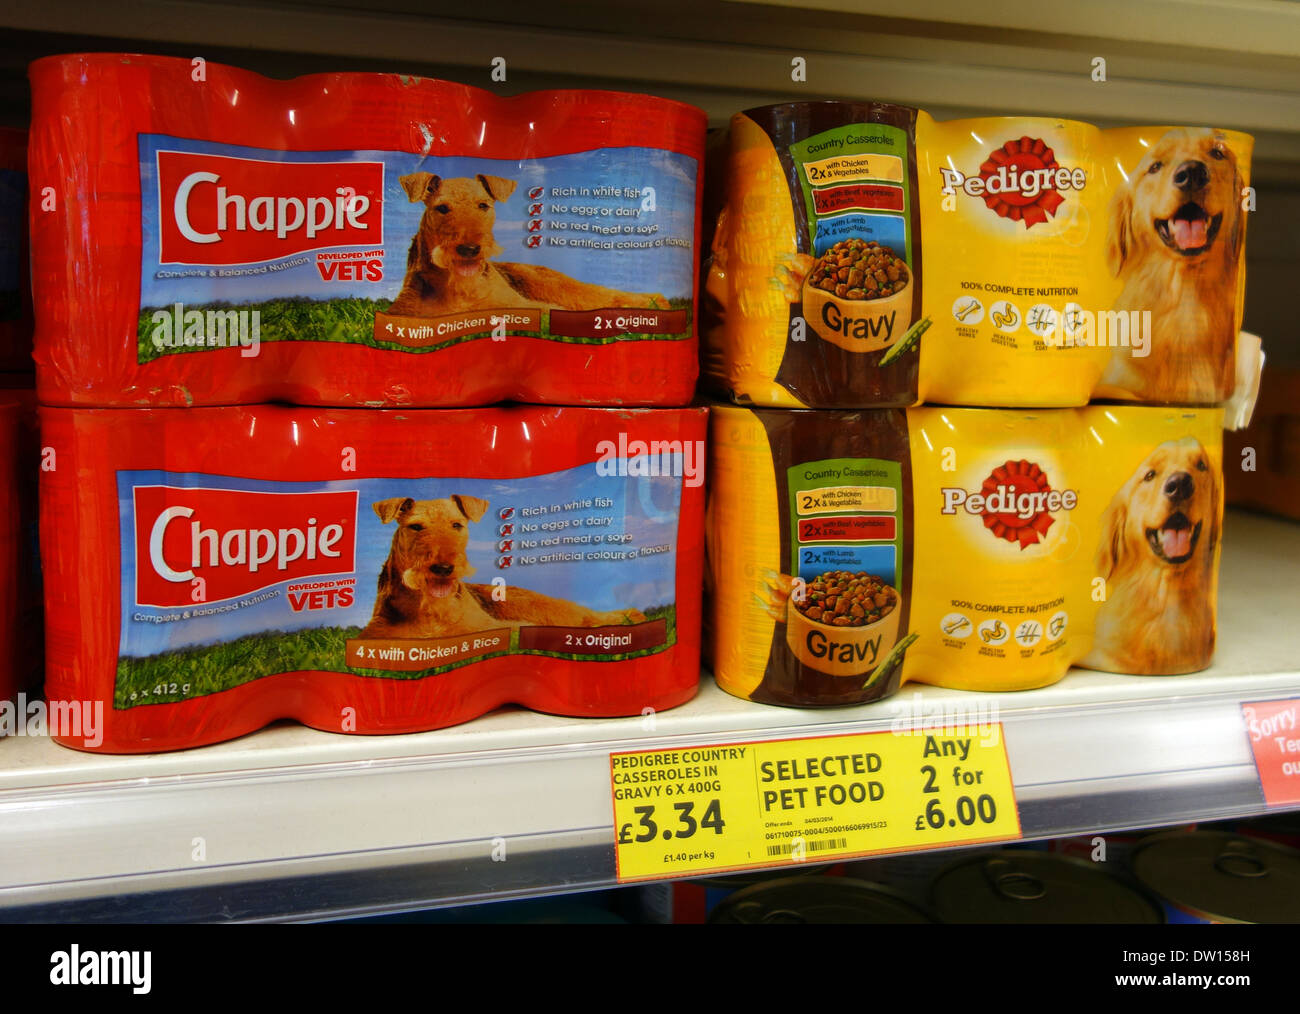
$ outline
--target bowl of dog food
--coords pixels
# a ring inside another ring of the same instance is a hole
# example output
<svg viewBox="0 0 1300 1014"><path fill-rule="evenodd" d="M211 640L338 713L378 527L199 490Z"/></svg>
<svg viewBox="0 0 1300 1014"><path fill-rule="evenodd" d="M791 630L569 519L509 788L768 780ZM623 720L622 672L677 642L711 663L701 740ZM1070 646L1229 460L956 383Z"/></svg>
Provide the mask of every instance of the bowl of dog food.
<svg viewBox="0 0 1300 1014"><path fill-rule="evenodd" d="M904 260L892 249L877 242L854 238L837 242L818 257L802 285L802 305L805 322L824 340L851 352L869 352L885 349L902 340L912 323L913 286L911 272Z"/></svg>
<svg viewBox="0 0 1300 1014"><path fill-rule="evenodd" d="M881 578L863 571L834 570L822 573L806 583L801 593L792 593L788 604L787 625L787 643L797 658L806 665L830 675L866 679L872 676L888 658L898 639L899 619L899 593Z"/></svg>

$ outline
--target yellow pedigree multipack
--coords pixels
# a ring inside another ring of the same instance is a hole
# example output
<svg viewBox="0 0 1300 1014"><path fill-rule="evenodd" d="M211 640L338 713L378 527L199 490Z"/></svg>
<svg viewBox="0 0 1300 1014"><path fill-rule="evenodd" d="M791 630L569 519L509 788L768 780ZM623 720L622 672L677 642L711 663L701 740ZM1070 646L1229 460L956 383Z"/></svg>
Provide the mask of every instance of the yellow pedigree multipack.
<svg viewBox="0 0 1300 1014"><path fill-rule="evenodd" d="M755 108L733 117L715 201L711 259L706 271L704 373L716 391L738 403L774 407L846 408L934 403L1016 407L1075 406L1100 398L1183 404L1221 404L1233 392L1236 342L1241 319L1252 137L1232 130L1147 127L1107 129L1064 119L1007 117L938 122L922 111L883 103L821 102Z"/></svg>
<svg viewBox="0 0 1300 1014"><path fill-rule="evenodd" d="M1214 651L1216 592L1222 506L1221 409L1109 406L1031 411L933 407L860 411L792 411L719 406L711 414L706 642L719 685L735 695L767 703L808 706L860 703L889 696L906 680L989 692L1030 689L1058 681L1071 665L1142 675L1187 673L1207 667Z"/></svg>

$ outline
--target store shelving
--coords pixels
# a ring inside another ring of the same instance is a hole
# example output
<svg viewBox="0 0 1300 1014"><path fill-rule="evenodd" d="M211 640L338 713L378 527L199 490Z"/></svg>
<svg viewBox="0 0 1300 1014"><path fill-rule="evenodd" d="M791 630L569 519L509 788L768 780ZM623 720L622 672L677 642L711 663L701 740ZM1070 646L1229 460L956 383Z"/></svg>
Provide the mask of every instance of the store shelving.
<svg viewBox="0 0 1300 1014"><path fill-rule="evenodd" d="M462 726L418 735L350 738L285 724L218 746L171 754L124 757L77 753L40 738L14 738L0 747L0 919L286 919L372 913L605 886L615 881L608 757L611 751L897 729L947 713L1003 722L1025 837L1034 838L1248 815L1266 811L1240 714L1240 702L1300 696L1300 657L1292 618L1300 607L1300 584L1284 561L1300 558L1300 527L1233 512L1226 527L1217 661L1204 673L1174 678L1140 678L1076 671L1055 687L1015 694L980 695L913 687L881 704L820 712L762 707L724 695L706 675L699 696L684 707L648 719L578 720L506 710Z"/></svg>
<svg viewBox="0 0 1300 1014"><path fill-rule="evenodd" d="M328 918L606 886L615 878L607 756L614 750L887 730L946 709L994 709L1004 726L1025 836L1044 837L1256 814L1265 809L1239 712L1242 701L1300 696L1299 526L1234 512L1226 525L1217 659L1205 673L1162 680L1076 671L1055 687L1020 694L976 695L921 687L874 706L822 712L766 708L726 696L705 676L697 699L652 719L578 720L505 710L460 727L412 736L351 738L285 723L231 743L166 755L116 757L77 753L43 738L0 739L0 920L140 921ZM1021 1L979 7L948 0L787 0L739 5L717 0L668 0L651 8L625 0L540 4L500 0L488 12L415 0L222 0L141 0L129 5L49 0L0 11L0 118L26 122L25 64L43 54L90 49L136 50L221 60L276 76L340 69L397 70L446 77L509 93L540 87L609 87L648 91L701 105L717 126L738 108L795 98L873 98L922 106L938 116L1050 113L1100 122L1222 122L1256 135L1254 180L1274 190L1251 234L1254 327L1285 321L1290 333L1264 335L1271 353L1296 361L1294 328L1284 303L1297 254L1293 230L1284 225L1300 176L1300 5L1264 0L1150 0L1138 10L1124 0L1072 7ZM508 61L508 82L492 83L489 64L500 55ZM808 59L807 81L790 80L793 56ZM1105 82L1090 75L1098 56L1108 61Z"/></svg>
<svg viewBox="0 0 1300 1014"><path fill-rule="evenodd" d="M848 0L776 0L742 4L719 0L666 0L650 8L630 0L541 4L502 0L486 10L412 0L384 0L359 6L350 0L140 0L125 6L80 0L48 0L40 5L13 5L0 19L14 34L0 49L9 106L20 110L26 94L20 82L26 63L36 55L82 49L130 49L229 61L278 77L324 70L385 69L442 76L510 93L536 87L614 87L649 91L701 105L718 124L740 108L798 98L870 98L922 106L938 116L1013 113L1130 122L1138 109L1146 122L1224 122L1256 134L1257 179L1300 179L1300 9L1277 0L1161 0L1136 6L1122 1L1047 8L1036 2L979 6L940 0L925 3ZM806 81L791 80L791 59L807 60ZM506 60L507 81L490 78L494 58ZM1093 60L1106 59L1105 80L1094 80Z"/></svg>

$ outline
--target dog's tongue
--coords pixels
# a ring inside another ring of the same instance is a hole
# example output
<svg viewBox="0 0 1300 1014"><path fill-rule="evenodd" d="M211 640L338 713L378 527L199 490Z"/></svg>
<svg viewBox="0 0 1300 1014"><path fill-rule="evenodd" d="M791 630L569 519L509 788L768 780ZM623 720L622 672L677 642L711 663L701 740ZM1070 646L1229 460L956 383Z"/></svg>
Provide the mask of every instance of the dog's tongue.
<svg viewBox="0 0 1300 1014"><path fill-rule="evenodd" d="M1178 528L1163 528L1160 532L1161 549L1165 557L1169 559L1176 559L1188 555L1191 549L1191 540L1192 530L1189 526Z"/></svg>
<svg viewBox="0 0 1300 1014"><path fill-rule="evenodd" d="M471 262L455 262L454 269L457 275L465 277L470 277L479 273L481 269L481 265L476 261Z"/></svg>
<svg viewBox="0 0 1300 1014"><path fill-rule="evenodd" d="M1169 226L1171 234L1177 247L1182 250L1193 249L1205 246L1207 237L1207 219L1203 218L1193 219L1175 218L1170 220Z"/></svg>

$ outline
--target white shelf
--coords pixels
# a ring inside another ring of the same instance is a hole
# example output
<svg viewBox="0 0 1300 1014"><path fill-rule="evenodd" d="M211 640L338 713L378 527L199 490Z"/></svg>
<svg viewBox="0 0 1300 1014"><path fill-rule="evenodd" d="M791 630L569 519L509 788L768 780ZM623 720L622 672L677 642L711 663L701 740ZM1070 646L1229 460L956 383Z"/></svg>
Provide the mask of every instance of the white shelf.
<svg viewBox="0 0 1300 1014"><path fill-rule="evenodd" d="M1300 526L1231 512L1226 526L1217 662L1203 674L1145 679L1076 671L1055 687L1015 694L980 695L912 687L878 705L816 711L766 707L731 698L706 678L697 699L656 719L579 720L506 710L449 730L395 737L344 737L281 724L231 743L171 754L120 757L75 753L44 739L18 737L0 743L0 919L280 919L358 914L603 886L614 881L608 754L613 750L888 730L895 720L949 706L995 705L1004 727L1026 838L1253 814L1265 810L1240 715L1240 701L1300 695L1295 616L1300 604ZM506 842L505 862L491 859L497 838ZM202 839L206 854L195 860L195 839Z"/></svg>

